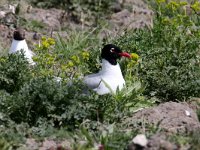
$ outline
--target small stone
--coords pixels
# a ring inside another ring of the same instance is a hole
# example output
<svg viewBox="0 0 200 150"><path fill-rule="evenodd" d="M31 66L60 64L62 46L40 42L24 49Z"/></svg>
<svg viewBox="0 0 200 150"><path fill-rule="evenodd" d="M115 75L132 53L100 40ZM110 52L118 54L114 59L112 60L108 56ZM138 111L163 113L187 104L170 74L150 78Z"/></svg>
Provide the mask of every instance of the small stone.
<svg viewBox="0 0 200 150"><path fill-rule="evenodd" d="M191 113L189 111L185 110L186 117L187 116L191 116Z"/></svg>
<svg viewBox="0 0 200 150"><path fill-rule="evenodd" d="M148 142L148 141L145 135L141 134L139 134L135 137L134 137L132 141L133 143L143 147L147 147L146 146Z"/></svg>
<svg viewBox="0 0 200 150"><path fill-rule="evenodd" d="M16 8L16 6L12 5L8 5L10 12L13 12L11 13L15 14Z"/></svg>
<svg viewBox="0 0 200 150"><path fill-rule="evenodd" d="M0 11L0 18L4 18L6 14L6 12L4 11Z"/></svg>

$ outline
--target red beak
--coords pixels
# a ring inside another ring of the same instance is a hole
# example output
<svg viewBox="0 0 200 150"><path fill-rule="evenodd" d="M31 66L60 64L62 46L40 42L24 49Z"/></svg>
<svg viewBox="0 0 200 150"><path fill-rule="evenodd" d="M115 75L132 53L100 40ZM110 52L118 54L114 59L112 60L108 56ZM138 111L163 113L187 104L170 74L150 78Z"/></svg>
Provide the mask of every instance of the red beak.
<svg viewBox="0 0 200 150"><path fill-rule="evenodd" d="M121 52L123 53L119 53L119 55L124 57L131 58L131 55L130 54L126 52Z"/></svg>

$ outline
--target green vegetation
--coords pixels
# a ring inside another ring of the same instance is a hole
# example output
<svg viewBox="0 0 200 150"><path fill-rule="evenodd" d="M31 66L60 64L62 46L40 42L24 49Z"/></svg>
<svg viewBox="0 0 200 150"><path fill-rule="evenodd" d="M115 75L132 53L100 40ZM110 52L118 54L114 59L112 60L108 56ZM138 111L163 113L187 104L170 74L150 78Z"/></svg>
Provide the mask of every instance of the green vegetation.
<svg viewBox="0 0 200 150"><path fill-rule="evenodd" d="M108 140L117 134L121 134L123 130L121 129L118 131L108 135L101 135L100 126L105 126L116 122L120 122L120 119L127 115L132 111L143 106L149 106L154 103L142 96L143 88L138 78L133 74L131 69L136 68L138 56L137 54L132 54L133 58L130 62L124 59L121 63L125 66L129 65L130 66L127 70L126 78L130 78L127 82L127 86L124 90L120 91L115 95L109 95L99 96L91 90L89 95L85 95L84 92L87 88L81 83L81 76L99 69L100 42L99 45L93 46L98 39L98 38L90 33L87 35L85 31L82 32L72 32L70 37L75 39L68 39L64 40L58 37L57 41L51 38L42 37L41 45L35 45L35 51L36 55L33 59L38 65L30 67L22 54L9 54L1 58L0 62L1 66L1 81L0 108L2 116L1 120L2 130L1 135L14 145L20 141L24 141L26 134L29 134L38 137L56 133L61 128L65 128L65 133L79 129L80 125L90 131L81 133L79 134L90 134L94 132L91 136L98 136L97 142L102 141L105 146L109 143L120 141L123 145L119 143L118 146L125 146L128 141L122 142L131 137L131 135L121 135L122 139L117 138L113 141ZM54 77L61 77L62 81L58 83ZM94 143L90 144L86 147L93 147ZM49 131L53 128L55 128L53 133ZM16 127L19 128L16 134ZM74 131L72 137L76 135ZM21 126L25 129L22 131ZM68 84L72 82L72 85Z"/></svg>
<svg viewBox="0 0 200 150"><path fill-rule="evenodd" d="M171 2L167 3L163 1L157 1L153 6L155 14L154 26L152 30L147 29L134 31L132 33L128 33L116 40L116 43L122 46L124 49L137 50L136 52L141 56L141 61L139 64L138 72L144 84L146 84L145 93L146 95L159 97L160 99L165 101L172 100L184 100L190 97L199 97L200 89L199 82L199 78L200 70L199 63L200 59L199 54L199 39L200 33L198 29L199 25L199 16L193 11L192 15L187 15L185 11L185 6L188 3L182 2L177 3L175 2ZM196 3L191 6L195 7Z"/></svg>
<svg viewBox="0 0 200 150"><path fill-rule="evenodd" d="M0 76L0 89L3 90L7 91L8 93L12 93L19 90L23 84L29 80L31 75L31 73L28 65L26 60L23 55L16 55L12 54L7 56L1 57L0 62L0 71L1 69Z"/></svg>
<svg viewBox="0 0 200 150"><path fill-rule="evenodd" d="M76 31L70 31L67 39L63 39L58 35L56 40L48 37L43 37L41 41L41 45L35 45L34 51L36 54L33 59L37 65L35 66L30 66L22 54L10 54L0 57L0 138L0 144L5 150L19 146L19 143L24 142L26 137L33 137L39 139L46 137L53 137L57 139L67 138L72 144L73 149L85 149L94 148L97 144L102 144L106 150L125 149L130 140L139 132L138 128L127 130L125 125L122 125L122 120L141 107L149 107L155 105L155 99L161 102L173 100L183 101L191 97L199 97L200 89L199 81L200 73L199 64L200 60L199 51L199 39L200 35L199 26L199 17L196 12L200 10L200 4L196 0L191 6L192 14L187 14L185 7L188 4L184 2L165 2L165 0L158 0L154 3L150 2L155 14L153 29L139 29L135 31L126 32L125 34L115 39L105 39L114 43L133 54L131 60L121 59L120 63L126 82L126 86L122 91L118 91L116 95L98 95L92 91L88 91L89 95L84 94L86 88L81 81L84 75L92 72L96 72L100 67L99 56L103 43L98 37L100 27L94 30ZM106 13L111 4L104 0L100 1L91 1L66 1L71 5L67 5L66 11L71 11L80 20L79 8L81 8L81 12L88 10L90 15L100 19L102 14ZM193 143L194 149L199 146L199 134L191 134L171 137L172 140L182 146ZM64 1L53 1L42 2L48 7L57 6L62 8ZM45 28L40 23L32 21L27 27L34 30ZM144 125L149 130L147 136L160 131L159 127L153 127L149 125ZM62 77L61 82L57 82L55 77ZM87 141L83 144L80 144L76 141ZM37 0L31 3L38 4Z"/></svg>
<svg viewBox="0 0 200 150"><path fill-rule="evenodd" d="M29 21L25 20L24 20L20 18L19 20L20 24L19 22L20 26L21 26L26 29L28 29L32 31L38 31L36 32L40 31L45 28L45 24L41 22L34 20Z"/></svg>
<svg viewBox="0 0 200 150"><path fill-rule="evenodd" d="M11 145L10 147L9 143L6 143L8 142L3 139L0 139L0 146L2 150L11 150Z"/></svg>

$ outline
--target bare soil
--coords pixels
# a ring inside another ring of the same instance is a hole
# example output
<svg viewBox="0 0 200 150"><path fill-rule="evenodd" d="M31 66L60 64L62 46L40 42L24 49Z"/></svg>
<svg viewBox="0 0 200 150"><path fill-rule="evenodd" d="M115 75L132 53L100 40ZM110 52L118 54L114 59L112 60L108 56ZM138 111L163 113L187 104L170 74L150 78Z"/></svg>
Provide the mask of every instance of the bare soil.
<svg viewBox="0 0 200 150"><path fill-rule="evenodd" d="M184 135L185 134L199 132L200 130L200 123L198 119L198 117L196 113L196 110L200 109L199 106L199 99L196 99L196 100L189 103L183 102L179 103L175 102L169 102L163 103L155 107L141 110L134 114L130 118L126 118L124 122L124 125L129 126L129 128L135 128L138 123L142 122L143 124L138 127L141 132L145 134L147 132L148 132L146 128L145 130L144 124L146 124L153 127L156 131L155 130L156 133L151 136L148 140L148 144L147 145L143 150L157 150L161 149L166 150L178 150L180 149L189 150L191 149L191 145L187 145L183 147L180 147L180 145L176 143L171 142L168 137L171 136L179 134L180 135ZM129 146L129 150L139 150L138 146L131 143Z"/></svg>
<svg viewBox="0 0 200 150"><path fill-rule="evenodd" d="M132 1L128 0L124 4L124 9L120 9L117 13L113 13L110 18L109 17L106 23L110 25L99 34L100 38L104 38L111 35L114 37L118 35L123 34L124 30L128 30L132 29L141 28L145 26L151 28L153 25L152 21L153 13L147 6L143 1L137 0ZM52 36L57 31L63 38L67 37L67 31L62 29L67 29L69 30L73 28L77 28L81 29L83 28L87 28L88 26L84 24L79 24L70 20L66 13L62 10L53 8L54 9L46 9L34 8L30 6L25 3L22 12L18 15L22 18L25 19L27 23L31 23L31 21L37 22L45 27L37 33L40 37L45 35L48 36ZM2 11L6 15L1 15L1 9L0 10L0 20L2 20L2 23L0 23L0 52L4 49L8 49L11 43L12 35L15 26L17 26L17 22L18 16L12 13L13 9L12 9L6 5L1 7L0 8L3 8ZM33 38L35 32L30 29L26 28L26 39L31 45L35 42ZM14 4L13 7L17 7Z"/></svg>
<svg viewBox="0 0 200 150"><path fill-rule="evenodd" d="M133 114L132 118L128 118L126 121L130 123L131 121L135 122L136 121L146 122L147 123L152 124L161 128L166 132L169 133L182 133L191 132L200 129L200 123L199 121L196 113L195 110L193 110L192 106L185 102L180 103L174 102L165 102L167 103L163 103L155 107L151 108L144 109L134 114Z"/></svg>

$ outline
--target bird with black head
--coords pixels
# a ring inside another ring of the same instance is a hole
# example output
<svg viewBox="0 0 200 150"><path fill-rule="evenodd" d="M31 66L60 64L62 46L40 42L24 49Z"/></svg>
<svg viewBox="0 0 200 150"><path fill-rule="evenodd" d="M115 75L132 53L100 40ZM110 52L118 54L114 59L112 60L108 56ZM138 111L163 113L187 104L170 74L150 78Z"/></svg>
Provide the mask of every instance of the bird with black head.
<svg viewBox="0 0 200 150"><path fill-rule="evenodd" d="M101 69L98 73L94 74L91 74L84 77L84 83L91 89L96 92L98 93L96 94L102 95L110 93L116 93L117 89L121 90L124 86L125 85L125 81L122 74L119 64L119 63L116 61L122 57L125 57L130 58L131 56L130 54L126 52L122 52L122 50L117 46L113 44L106 44L101 51L102 64L102 68Z"/></svg>
<svg viewBox="0 0 200 150"><path fill-rule="evenodd" d="M32 59L32 58L35 54L30 50L29 50L25 37L25 30L21 29L22 28L17 28L13 33L13 38L12 43L10 48L9 53L14 53L18 52L22 50L24 53L26 59L27 57L28 62L32 65L36 64L35 63Z"/></svg>

